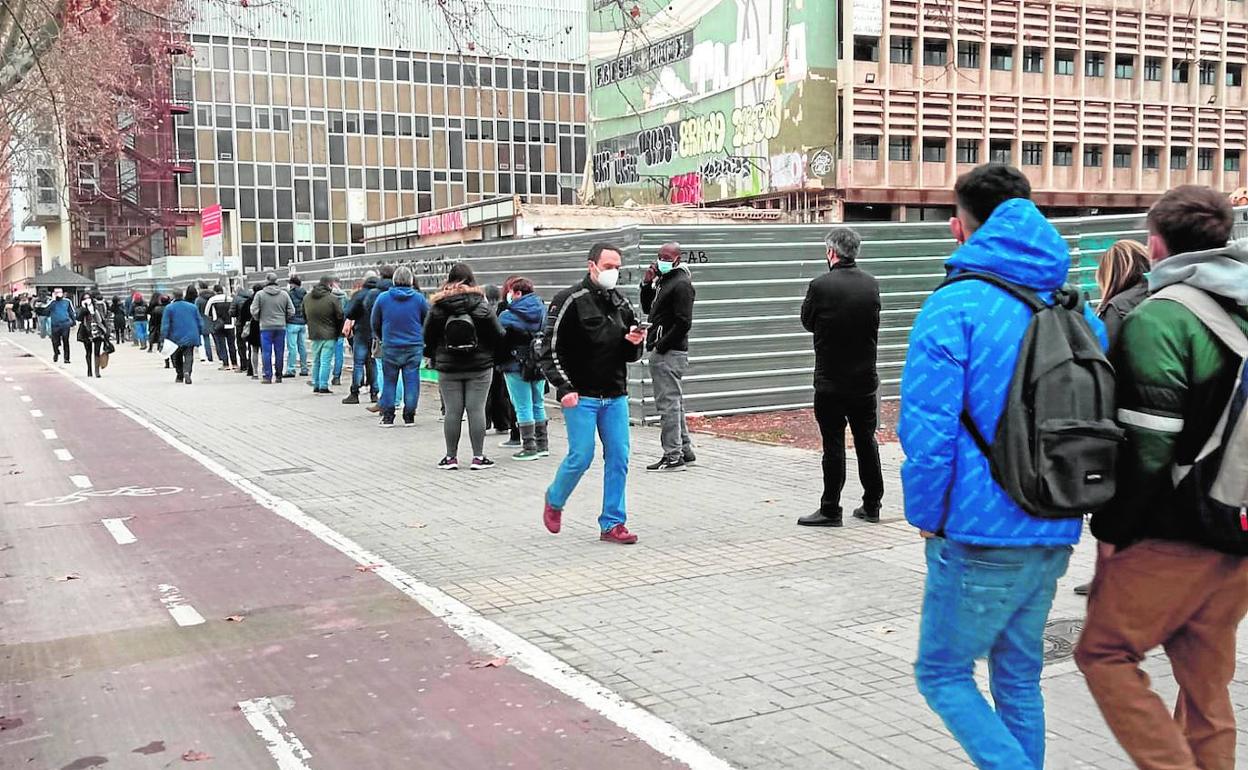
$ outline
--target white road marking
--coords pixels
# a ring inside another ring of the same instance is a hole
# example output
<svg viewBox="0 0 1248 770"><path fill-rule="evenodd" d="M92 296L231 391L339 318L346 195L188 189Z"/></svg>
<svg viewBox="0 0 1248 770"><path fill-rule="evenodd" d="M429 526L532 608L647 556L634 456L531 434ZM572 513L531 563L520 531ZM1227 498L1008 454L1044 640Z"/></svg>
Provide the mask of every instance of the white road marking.
<svg viewBox="0 0 1248 770"><path fill-rule="evenodd" d="M35 418L41 418L44 416L42 411L38 409L30 409L30 415Z"/></svg>
<svg viewBox="0 0 1248 770"><path fill-rule="evenodd" d="M105 395L88 383L76 379L64 369L57 369L59 373L71 382L253 498L257 503L311 534L361 565L381 565L373 572L442 620L477 651L492 657L507 657L511 665L571 697L633 734L659 752L688 766L689 770L733 770L730 765L676 727L628 700L541 648L483 616L466 604L405 572L305 513L297 506L233 471L136 412ZM32 352L23 346L15 345L24 352Z"/></svg>
<svg viewBox="0 0 1248 770"><path fill-rule="evenodd" d="M162 602L177 624L184 627L197 625L205 623L204 617L186 601L176 587L168 584L160 584L157 588L160 593Z"/></svg>
<svg viewBox="0 0 1248 770"><path fill-rule="evenodd" d="M29 403L32 401L32 397L28 395L22 395L19 397L21 402L25 403Z"/></svg>
<svg viewBox="0 0 1248 770"><path fill-rule="evenodd" d="M92 483L88 477L84 475L71 475L69 478L74 485L79 489L89 489L92 487Z"/></svg>
<svg viewBox="0 0 1248 770"><path fill-rule="evenodd" d="M56 431L52 429L43 429L42 432L44 438L48 440L56 440L58 437Z"/></svg>
<svg viewBox="0 0 1248 770"><path fill-rule="evenodd" d="M310 766L305 762L312 756L290 729L270 697L263 697L237 703L242 713L254 730L265 743L267 749L276 762L278 770L307 770Z"/></svg>
<svg viewBox="0 0 1248 770"><path fill-rule="evenodd" d="M137 538L128 528L125 523L126 519L122 518L105 518L101 520L103 524L119 545L131 544L137 542Z"/></svg>
<svg viewBox="0 0 1248 770"><path fill-rule="evenodd" d="M58 448L53 451L58 459L63 462L68 462L73 460L73 455L66 449L62 448Z"/></svg>
<svg viewBox="0 0 1248 770"><path fill-rule="evenodd" d="M17 392L23 391L23 387L19 385L13 385L12 388L15 391L19 391Z"/></svg>

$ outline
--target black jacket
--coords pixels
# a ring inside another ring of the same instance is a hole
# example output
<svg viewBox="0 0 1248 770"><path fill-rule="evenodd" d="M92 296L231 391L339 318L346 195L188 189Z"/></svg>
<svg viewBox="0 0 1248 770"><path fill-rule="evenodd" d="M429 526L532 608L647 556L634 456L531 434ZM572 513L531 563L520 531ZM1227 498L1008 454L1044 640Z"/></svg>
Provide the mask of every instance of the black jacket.
<svg viewBox="0 0 1248 770"><path fill-rule="evenodd" d="M151 307L149 315L149 330L150 334L154 340L158 341L163 338L162 331L162 319L165 306L155 302Z"/></svg>
<svg viewBox="0 0 1248 770"><path fill-rule="evenodd" d="M688 352L688 335L692 324L694 303L696 294L688 268L683 264L678 266L665 275L660 275L651 283L642 283L640 292L641 306L652 325L647 334L646 349L659 353L666 353L672 350Z"/></svg>
<svg viewBox="0 0 1248 770"><path fill-rule="evenodd" d="M303 309L303 302L308 292L300 286L291 285L287 290L294 308L294 316L287 322L292 325L306 325L307 323Z"/></svg>
<svg viewBox="0 0 1248 770"><path fill-rule="evenodd" d="M433 296L429 313L424 326L425 357L432 359L436 370L442 373L464 373L491 370L495 363L496 350L501 349L504 331L482 290L478 287L455 284L445 287ZM471 317L476 328L477 348L471 352L448 350L443 344L444 327L450 317L465 314Z"/></svg>
<svg viewBox="0 0 1248 770"><path fill-rule="evenodd" d="M1119 335L1126 317L1148 297L1148 279L1142 278L1138 283L1122 291L1098 307L1097 314L1105 324L1111 350Z"/></svg>
<svg viewBox="0 0 1248 770"><path fill-rule="evenodd" d="M374 290L378 287L380 278L374 276L366 279L362 287L353 294L348 303L345 313L345 317L354 322L353 339L354 343L365 344L371 344L373 337L371 325L371 303L367 301ZM371 298L375 301L375 295Z"/></svg>
<svg viewBox="0 0 1248 770"><path fill-rule="evenodd" d="M131 312L132 316L135 321L147 321L149 314L149 307L146 301L140 300L134 302Z"/></svg>
<svg viewBox="0 0 1248 770"><path fill-rule="evenodd" d="M816 358L814 381L816 393L840 397L868 396L877 393L879 382L876 365L881 303L878 281L854 263L840 262L826 274L811 281L801 312L803 328L813 333Z"/></svg>
<svg viewBox="0 0 1248 770"><path fill-rule="evenodd" d="M627 364L641 359L642 346L629 343L624 337L636 323L636 315L630 303L619 291L601 289L587 276L581 282L559 292L550 303L544 334L542 366L547 379L555 388L559 399L573 391L584 397L613 398L627 395Z"/></svg>

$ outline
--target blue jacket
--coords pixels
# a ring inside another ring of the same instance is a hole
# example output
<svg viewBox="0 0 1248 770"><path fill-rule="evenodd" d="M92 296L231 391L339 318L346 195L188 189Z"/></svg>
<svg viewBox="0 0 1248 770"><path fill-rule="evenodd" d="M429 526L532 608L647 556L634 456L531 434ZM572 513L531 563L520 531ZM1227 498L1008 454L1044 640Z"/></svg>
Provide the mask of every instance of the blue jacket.
<svg viewBox="0 0 1248 770"><path fill-rule="evenodd" d="M515 353L516 349L522 347L527 348L533 336L541 333L545 324L546 306L536 293L530 293L522 296L519 300L508 305L507 309L500 314L499 320L506 333L505 348L512 353L499 368L506 372L519 372L521 368L520 362Z"/></svg>
<svg viewBox="0 0 1248 770"><path fill-rule="evenodd" d="M161 333L164 338L172 341L179 346L197 346L201 345L204 332L204 325L202 317L195 305L184 300L178 300L168 305L163 311Z"/></svg>
<svg viewBox="0 0 1248 770"><path fill-rule="evenodd" d="M378 296L372 307L371 324L374 335L382 340L383 347L424 346L423 326L429 309L429 303L422 293L411 287L401 286L394 286Z"/></svg>
<svg viewBox="0 0 1248 770"><path fill-rule="evenodd" d="M51 302L48 307L48 315L50 327L54 329L67 329L73 326L75 322L75 315L72 303L67 298L63 297Z"/></svg>
<svg viewBox="0 0 1248 770"><path fill-rule="evenodd" d="M935 532L948 509L945 535L952 541L985 546L1056 546L1077 543L1082 529L1082 519L1039 519L1025 513L992 478L988 460L959 422L965 407L987 437L994 435L1002 413L1021 344L1033 314L1022 301L981 281L963 281L943 288L928 298L914 324L901 383L901 413L898 432L906 458L901 470L907 521L921 529ZM947 262L951 274L966 271L989 273L1034 290L1050 302L1052 292L1066 283L1071 257L1063 238L1030 201L1015 198L1000 205L993 214ZM1088 320L1105 345L1104 326L1087 307Z"/></svg>

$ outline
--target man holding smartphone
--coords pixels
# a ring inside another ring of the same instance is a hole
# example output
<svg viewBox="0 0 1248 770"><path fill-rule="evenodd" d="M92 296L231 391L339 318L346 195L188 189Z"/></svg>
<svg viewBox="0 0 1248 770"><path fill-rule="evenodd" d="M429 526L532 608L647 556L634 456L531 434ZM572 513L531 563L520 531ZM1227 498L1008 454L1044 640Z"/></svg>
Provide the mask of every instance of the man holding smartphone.
<svg viewBox="0 0 1248 770"><path fill-rule="evenodd" d="M626 545L637 543L637 537L626 528L626 485L630 446L627 386L627 365L640 359L646 335L637 323L635 313L627 299L616 288L623 259L619 248L602 242L590 248L587 277L557 294L551 302L544 331L541 364L547 380L554 386L564 413L569 450L546 493L543 520L548 532L559 533L564 505L593 461L596 435L602 439L604 463L603 507L599 520L600 541Z"/></svg>
<svg viewBox="0 0 1248 770"><path fill-rule="evenodd" d="M651 471L681 471L696 461L686 421L682 380L689 367L688 350L688 336L692 323L695 292L689 268L682 262L680 246L670 241L660 247L657 260L646 271L640 289L641 306L650 321L642 327L647 333L646 348L649 352L649 364L656 405L661 417L661 440L664 455L655 463L646 467Z"/></svg>

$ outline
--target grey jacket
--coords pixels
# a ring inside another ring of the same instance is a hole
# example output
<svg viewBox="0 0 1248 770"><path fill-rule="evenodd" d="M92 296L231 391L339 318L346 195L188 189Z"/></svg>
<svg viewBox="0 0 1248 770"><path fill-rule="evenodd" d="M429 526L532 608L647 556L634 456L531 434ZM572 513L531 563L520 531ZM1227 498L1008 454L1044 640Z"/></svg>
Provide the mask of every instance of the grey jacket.
<svg viewBox="0 0 1248 770"><path fill-rule="evenodd" d="M275 285L267 285L261 291L256 293L251 306L252 317L257 320L261 331L284 330L289 320L294 317L295 311L293 303L288 293Z"/></svg>

